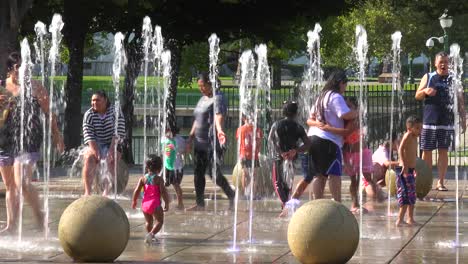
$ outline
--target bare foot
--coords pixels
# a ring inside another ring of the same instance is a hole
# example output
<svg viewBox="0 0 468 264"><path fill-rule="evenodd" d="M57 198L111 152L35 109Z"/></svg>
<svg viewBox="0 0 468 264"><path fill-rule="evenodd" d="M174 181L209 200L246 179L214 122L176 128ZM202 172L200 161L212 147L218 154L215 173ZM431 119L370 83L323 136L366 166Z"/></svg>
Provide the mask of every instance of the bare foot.
<svg viewBox="0 0 468 264"><path fill-rule="evenodd" d="M410 220L409 220L405 223L409 226L419 226L420 224L418 222L414 221L414 219Z"/></svg>
<svg viewBox="0 0 468 264"><path fill-rule="evenodd" d="M0 229L0 234L3 235L14 235L17 231L16 227L12 226L8 226L6 227L1 230Z"/></svg>
<svg viewBox="0 0 468 264"><path fill-rule="evenodd" d="M288 209L285 207L278 216L279 218L283 218L288 216Z"/></svg>
<svg viewBox="0 0 468 264"><path fill-rule="evenodd" d="M204 211L205 209L205 207L204 206L194 205L194 206L187 208L186 211Z"/></svg>
<svg viewBox="0 0 468 264"><path fill-rule="evenodd" d="M358 214L360 213L360 209L361 208L357 207L352 206L350 210L353 214ZM364 214L368 213L368 210L366 208L362 207L362 213Z"/></svg>
<svg viewBox="0 0 468 264"><path fill-rule="evenodd" d="M402 227L407 225L407 223L399 219L398 219L395 224L397 228L398 227Z"/></svg>
<svg viewBox="0 0 468 264"><path fill-rule="evenodd" d="M185 209L184 205L183 204L179 204L176 208L176 210L184 211Z"/></svg>

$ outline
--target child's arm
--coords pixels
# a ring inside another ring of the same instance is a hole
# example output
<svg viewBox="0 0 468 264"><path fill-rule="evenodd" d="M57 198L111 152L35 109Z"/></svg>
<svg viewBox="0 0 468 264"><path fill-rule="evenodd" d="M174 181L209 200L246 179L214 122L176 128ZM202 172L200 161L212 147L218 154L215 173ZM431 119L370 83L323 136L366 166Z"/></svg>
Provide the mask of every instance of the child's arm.
<svg viewBox="0 0 468 264"><path fill-rule="evenodd" d="M161 195L163 199L165 205L164 207L164 211L168 211L169 209L169 205L170 201L169 200L169 196L166 188L164 184L164 182L162 178L158 177L159 179L159 184Z"/></svg>
<svg viewBox="0 0 468 264"><path fill-rule="evenodd" d="M138 199L138 197L141 191L141 189L144 185L143 178L140 178L140 179L137 186L134 191L133 195L132 204L132 208L134 209L136 208L136 204Z"/></svg>
<svg viewBox="0 0 468 264"><path fill-rule="evenodd" d="M404 173L408 172L406 170L406 155L405 150L407 146L408 142L408 137L409 133L405 133L400 143L398 151L400 162L401 167L402 165L402 172Z"/></svg>

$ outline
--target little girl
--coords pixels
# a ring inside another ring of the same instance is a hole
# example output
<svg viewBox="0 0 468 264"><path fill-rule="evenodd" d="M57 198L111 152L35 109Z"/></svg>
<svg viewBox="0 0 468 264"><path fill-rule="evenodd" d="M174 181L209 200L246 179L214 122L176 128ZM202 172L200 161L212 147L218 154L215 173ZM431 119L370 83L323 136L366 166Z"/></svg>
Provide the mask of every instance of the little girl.
<svg viewBox="0 0 468 264"><path fill-rule="evenodd" d="M143 196L141 208L145 217L147 234L144 240L146 244L150 244L154 238L157 232L159 232L162 227L164 219L164 211L168 210L169 204L169 197L166 189L164 185L164 180L158 175L162 168L162 159L154 154L148 156L145 163L147 174L139 180L138 184L133 193L132 208L136 209L136 204L142 188L144 188L144 196ZM161 195L164 201L164 210L161 205ZM153 225L153 221L157 222Z"/></svg>

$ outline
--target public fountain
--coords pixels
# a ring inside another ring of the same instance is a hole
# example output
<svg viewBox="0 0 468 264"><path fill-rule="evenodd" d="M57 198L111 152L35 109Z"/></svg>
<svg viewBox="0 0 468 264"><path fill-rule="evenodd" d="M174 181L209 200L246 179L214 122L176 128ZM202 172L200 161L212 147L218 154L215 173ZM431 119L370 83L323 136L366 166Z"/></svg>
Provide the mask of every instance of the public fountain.
<svg viewBox="0 0 468 264"><path fill-rule="evenodd" d="M218 103L216 98L219 87L218 78L218 65L217 67L218 60L218 56L220 51L219 44L220 40L214 32L209 38L209 76L212 87L213 101L213 119L212 132L213 140L213 154L212 173L213 181L216 186L218 160L218 156L217 152L218 146L221 142L218 143L218 138L216 124L216 119L217 103ZM217 188L215 185L214 192L214 212L216 215L217 209Z"/></svg>
<svg viewBox="0 0 468 264"><path fill-rule="evenodd" d="M392 138L394 126L394 102L395 92L398 92L398 94L401 94L400 71L401 66L400 63L400 51L401 53L400 44L402 36L401 31L397 31L391 35L392 43L392 59L393 57L392 66L392 80L391 99L390 122L390 131L389 135L390 141L389 151L390 151L389 157L391 158L393 151L392 143L394 139ZM387 214L389 216L391 216L391 193L392 192L388 191ZM401 110L399 113L401 114ZM401 115L400 118L401 121Z"/></svg>
<svg viewBox="0 0 468 264"><path fill-rule="evenodd" d="M460 125L459 102L459 98L463 96L463 85L462 81L463 71L463 60L460 55L460 47L457 43L450 45L450 57L449 74L451 75L452 81L451 79L450 95L453 101L452 109L454 116L454 127L455 133L453 139L455 143L455 153L457 153L460 148ZM454 246L457 247L461 247L460 241L459 239L460 235L459 226L459 199L460 201L459 192L459 162L458 155L456 155L454 160L455 170L455 178L456 188L455 193L456 215L456 226Z"/></svg>
<svg viewBox="0 0 468 264"><path fill-rule="evenodd" d="M360 151L359 155L360 159L359 170L359 204L360 208L359 213L360 214L359 225L361 231L360 234L361 239L363 235L362 227L363 221L363 212L362 208L363 198L362 192L363 184L363 143L367 134L367 126L366 122L367 116L367 101L365 95L367 92L366 86L364 85L365 79L365 73L367 62L367 53L368 49L367 38L367 33L363 26L357 24L356 29L356 40L355 53L359 68L358 76L359 84L359 118L360 140Z"/></svg>

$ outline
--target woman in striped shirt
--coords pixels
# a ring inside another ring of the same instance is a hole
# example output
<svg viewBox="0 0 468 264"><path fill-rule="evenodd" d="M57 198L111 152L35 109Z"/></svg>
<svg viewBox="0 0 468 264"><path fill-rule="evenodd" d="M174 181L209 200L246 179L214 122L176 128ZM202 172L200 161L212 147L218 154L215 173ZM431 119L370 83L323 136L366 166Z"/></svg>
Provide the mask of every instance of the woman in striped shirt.
<svg viewBox="0 0 468 264"><path fill-rule="evenodd" d="M120 151L114 152L116 145L121 143L125 136L125 122L123 116L119 108L117 123L114 106L111 105L105 92L101 90L93 93L91 100L91 108L84 113L83 122L83 131L84 143L88 146L84 153L84 164L82 173L84 182L85 191L84 195L90 195L92 190L92 185L95 175L95 171L101 160L106 161L112 178L114 177L114 170L115 162L119 162L121 155ZM105 188L103 195L106 196L109 188Z"/></svg>

